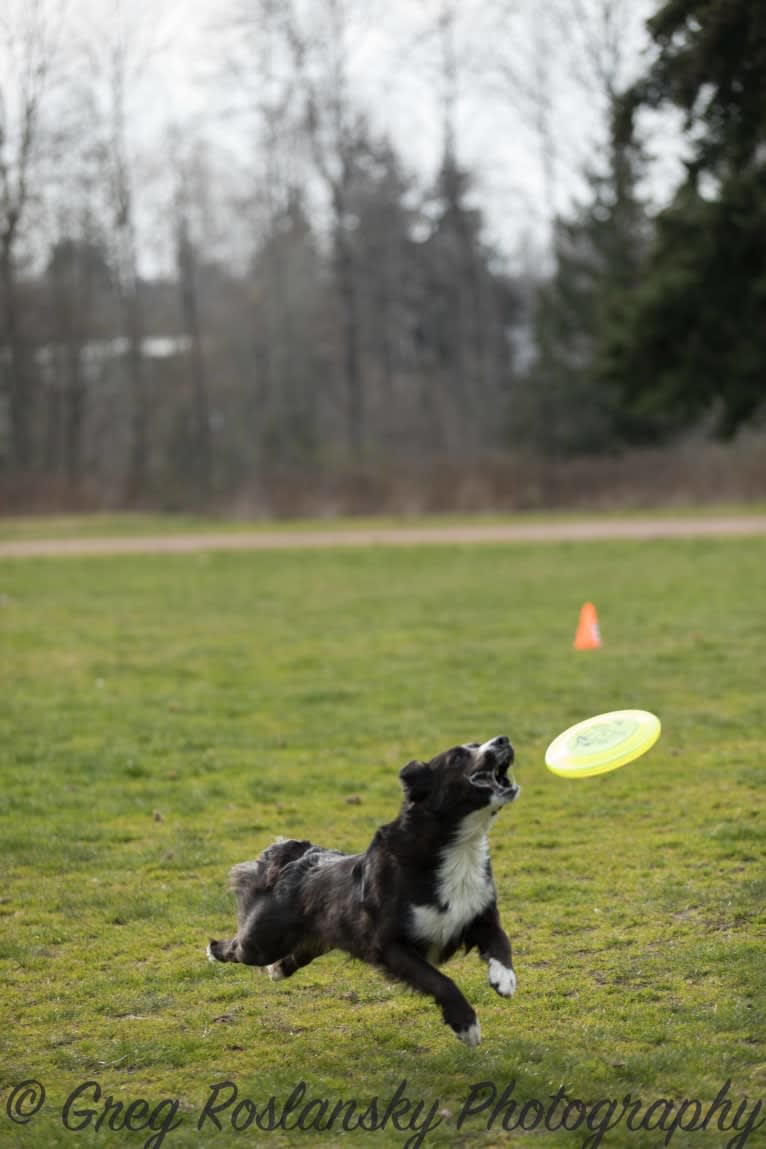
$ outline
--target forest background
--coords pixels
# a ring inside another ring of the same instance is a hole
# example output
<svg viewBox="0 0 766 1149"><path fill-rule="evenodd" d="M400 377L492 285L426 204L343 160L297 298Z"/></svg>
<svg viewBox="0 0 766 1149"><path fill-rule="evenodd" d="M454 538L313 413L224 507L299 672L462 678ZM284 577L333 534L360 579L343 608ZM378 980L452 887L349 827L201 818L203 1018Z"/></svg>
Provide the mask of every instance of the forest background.
<svg viewBox="0 0 766 1149"><path fill-rule="evenodd" d="M766 493L764 434L766 339L766 7L743 0L485 0L423 0L379 6L364 0L230 0L223 4L129 4L114 0L7 0L0 18L0 511L114 508L206 509L248 515L491 509L763 498Z"/></svg>

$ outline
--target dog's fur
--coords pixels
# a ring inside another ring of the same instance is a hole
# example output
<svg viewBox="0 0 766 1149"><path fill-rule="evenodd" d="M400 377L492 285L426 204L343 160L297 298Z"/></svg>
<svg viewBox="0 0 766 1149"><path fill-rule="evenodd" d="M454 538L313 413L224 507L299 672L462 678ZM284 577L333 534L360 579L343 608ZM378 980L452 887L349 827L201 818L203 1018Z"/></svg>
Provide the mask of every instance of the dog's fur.
<svg viewBox="0 0 766 1149"><path fill-rule="evenodd" d="M352 856L313 845L310 841L282 840L266 849L257 860L234 866L230 881L238 902L238 933L231 941L211 941L207 949L210 960L266 967L272 980L286 978L323 953L336 948L376 965L420 992L431 995L441 1008L444 1019L461 1041L473 1046L481 1040L477 1014L454 983L435 968L461 948L476 948L488 965L489 982L500 995L510 998L516 987L509 939L501 927L489 857L487 833L493 817L521 790L507 773L515 752L503 735L484 743L453 747L427 763L412 761L399 772L405 795L398 818L378 830L366 852Z"/></svg>

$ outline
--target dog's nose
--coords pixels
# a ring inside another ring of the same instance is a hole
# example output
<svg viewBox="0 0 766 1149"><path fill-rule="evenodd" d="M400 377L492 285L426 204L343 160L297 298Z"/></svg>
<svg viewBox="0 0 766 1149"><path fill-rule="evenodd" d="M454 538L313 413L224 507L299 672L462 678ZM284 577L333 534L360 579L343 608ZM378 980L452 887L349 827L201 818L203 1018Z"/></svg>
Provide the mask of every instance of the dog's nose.
<svg viewBox="0 0 766 1149"><path fill-rule="evenodd" d="M498 736L492 740L491 745L499 750L508 751L510 755L510 760L513 761L514 757L514 750L507 736Z"/></svg>

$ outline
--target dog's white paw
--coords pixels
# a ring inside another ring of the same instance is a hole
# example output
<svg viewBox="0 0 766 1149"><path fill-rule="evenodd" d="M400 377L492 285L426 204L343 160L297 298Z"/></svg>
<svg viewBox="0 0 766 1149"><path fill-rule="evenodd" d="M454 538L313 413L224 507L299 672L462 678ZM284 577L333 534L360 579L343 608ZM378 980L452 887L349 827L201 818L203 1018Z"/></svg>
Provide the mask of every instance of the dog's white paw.
<svg viewBox="0 0 766 1149"><path fill-rule="evenodd" d="M209 943L206 948L206 954L209 962L217 963L218 959L214 955L212 951L212 943Z"/></svg>
<svg viewBox="0 0 766 1149"><path fill-rule="evenodd" d="M285 975L280 961L267 966L266 971L271 981L275 982L284 979Z"/></svg>
<svg viewBox="0 0 766 1149"><path fill-rule="evenodd" d="M459 1040L470 1047L475 1047L479 1045L481 1040L481 1032L478 1018L474 1023L465 1029L459 1031L455 1031Z"/></svg>
<svg viewBox="0 0 766 1149"><path fill-rule="evenodd" d="M488 977L489 983L496 992L502 996L511 998L516 990L516 975L512 968L507 967L497 959L490 957L489 964L489 970Z"/></svg>

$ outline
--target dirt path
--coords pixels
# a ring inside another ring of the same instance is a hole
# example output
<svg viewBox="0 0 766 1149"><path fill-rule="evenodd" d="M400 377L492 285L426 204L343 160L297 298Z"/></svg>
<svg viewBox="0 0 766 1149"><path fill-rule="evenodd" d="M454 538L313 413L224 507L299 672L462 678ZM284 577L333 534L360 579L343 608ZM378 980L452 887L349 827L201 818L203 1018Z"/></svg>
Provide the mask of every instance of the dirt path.
<svg viewBox="0 0 766 1149"><path fill-rule="evenodd" d="M231 533L200 533L159 536L0 541L0 558L15 558L134 554L166 554L211 551L246 551L255 550L410 545L455 543L460 544L623 540L643 540L702 537L724 537L766 535L766 514L726 517L703 517L643 519L599 519L568 522L391 527L361 527L357 529L289 530L265 530Z"/></svg>

